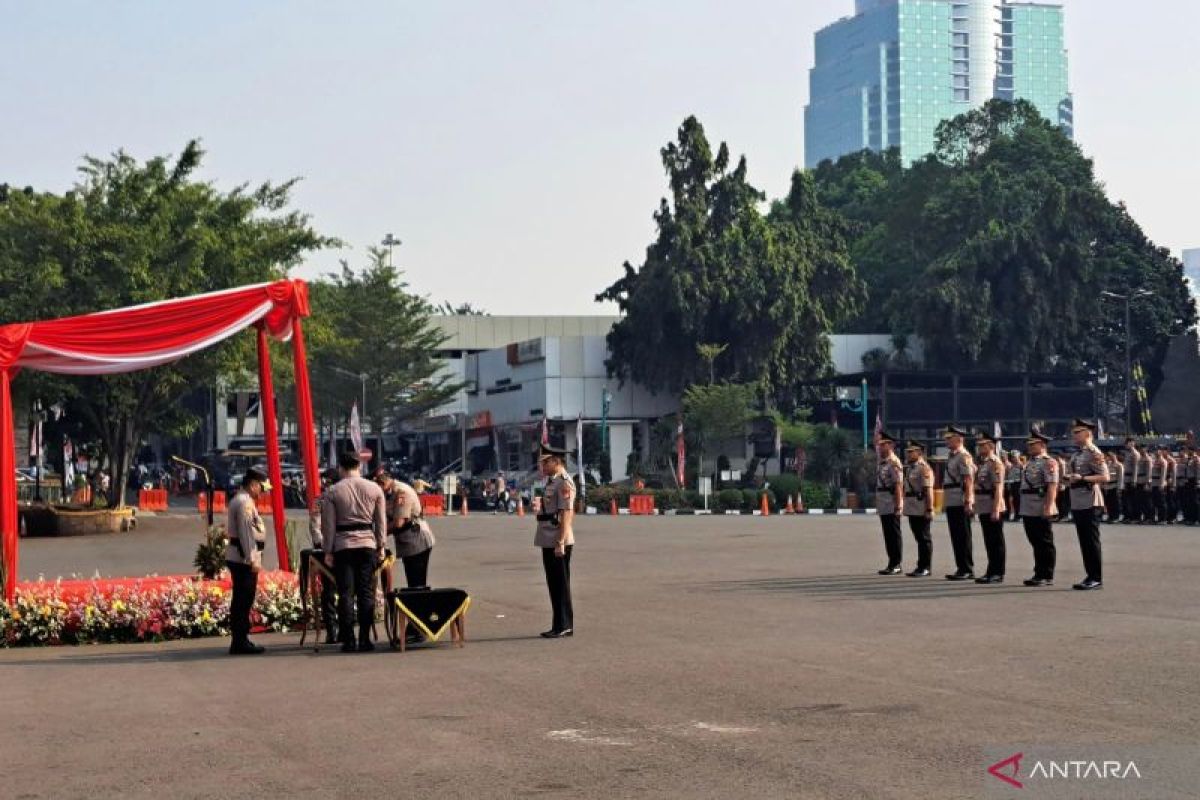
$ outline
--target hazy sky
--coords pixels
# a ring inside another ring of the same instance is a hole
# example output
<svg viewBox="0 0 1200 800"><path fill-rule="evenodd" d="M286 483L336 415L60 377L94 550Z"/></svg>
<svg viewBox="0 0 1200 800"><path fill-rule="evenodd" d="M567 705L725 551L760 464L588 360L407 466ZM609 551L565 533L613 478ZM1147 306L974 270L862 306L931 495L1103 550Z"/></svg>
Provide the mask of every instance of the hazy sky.
<svg viewBox="0 0 1200 800"><path fill-rule="evenodd" d="M72 183L80 157L124 148L139 158L177 152L189 137L201 137L208 152L205 176L222 186L303 176L294 200L323 232L346 240L349 250L315 256L299 273L307 277L335 268L340 256L361 264L365 249L390 231L405 242L395 254L414 288L434 300L469 301L494 313L603 313L591 297L619 275L623 259L639 263L653 232L651 214L666 187L657 152L687 114L697 114L711 137L748 156L752 181L774 198L785 191L791 170L803 161L802 116L814 30L853 10L853 0L660 0L432 2L77 2L0 0L0 182L60 191ZM1200 5L1191 0L1064 0L1077 135L1114 197L1125 200L1153 239L1174 251L1199 245Z"/></svg>

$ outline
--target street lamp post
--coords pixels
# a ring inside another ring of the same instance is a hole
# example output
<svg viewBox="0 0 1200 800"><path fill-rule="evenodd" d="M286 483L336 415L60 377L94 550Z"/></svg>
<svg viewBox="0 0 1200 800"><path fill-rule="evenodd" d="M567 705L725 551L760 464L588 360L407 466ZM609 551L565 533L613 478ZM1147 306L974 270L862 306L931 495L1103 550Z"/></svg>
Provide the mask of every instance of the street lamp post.
<svg viewBox="0 0 1200 800"><path fill-rule="evenodd" d="M1124 302L1125 315L1125 429L1127 437L1132 434L1132 370L1131 347L1131 300L1137 297L1148 296L1154 294L1146 290L1140 290L1127 294L1121 294L1102 290L1101 295Z"/></svg>
<svg viewBox="0 0 1200 800"><path fill-rule="evenodd" d="M362 403L360 411L361 418L365 419L366 415L366 407L367 393L366 384L368 376L365 372L361 373L357 373L334 366L328 365L329 369L345 376L359 379L361 383ZM377 432L377 446L380 450L380 459L382 459L382 435L381 430Z"/></svg>
<svg viewBox="0 0 1200 800"><path fill-rule="evenodd" d="M388 232L385 236L381 243L385 247L388 249L388 266L393 267L393 248L402 244L402 241L394 237L392 233Z"/></svg>

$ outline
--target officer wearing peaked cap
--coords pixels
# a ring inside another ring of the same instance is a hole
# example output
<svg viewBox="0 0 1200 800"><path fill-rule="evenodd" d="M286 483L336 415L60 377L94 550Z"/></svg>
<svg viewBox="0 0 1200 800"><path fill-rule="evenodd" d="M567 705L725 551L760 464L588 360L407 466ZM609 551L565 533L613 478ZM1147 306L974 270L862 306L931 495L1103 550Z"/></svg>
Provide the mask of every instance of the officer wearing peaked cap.
<svg viewBox="0 0 1200 800"><path fill-rule="evenodd" d="M973 459L964 446L967 433L951 424L943 434L949 448L943 481L944 503L956 567L956 571L945 576L947 580L959 581L974 579L972 532L971 518L974 513L974 482L976 469Z"/></svg>
<svg viewBox="0 0 1200 800"><path fill-rule="evenodd" d="M1003 582L1006 568L1006 550L1003 528L1006 513L1005 490L1006 467L1004 462L996 452L997 443L994 437L986 432L981 432L975 437L980 458L975 478L975 510L979 518L988 559L986 575L976 579L976 583L994 584Z"/></svg>
<svg viewBox="0 0 1200 800"><path fill-rule="evenodd" d="M1077 418L1072 425L1072 437L1078 449L1071 457L1068 467L1069 473L1066 477L1070 487L1072 512L1086 573L1085 579L1072 587L1078 590L1094 590L1102 587L1099 516L1104 505L1102 488L1109 480L1108 464L1093 439L1097 424Z"/></svg>
<svg viewBox="0 0 1200 800"><path fill-rule="evenodd" d="M896 440L886 432L880 432L877 443L878 459L875 483L877 513L881 524L887 558L887 566L879 571L879 575L897 575L901 573L902 555L902 536L900 516L904 501L903 478L903 466L895 453Z"/></svg>
<svg viewBox="0 0 1200 800"><path fill-rule="evenodd" d="M906 574L910 577L927 577L931 575L932 541L930 530L933 512L933 499L934 479L932 470L925 459L925 448L922 443L909 440L905 450L905 455L903 512L909 522L910 529L916 542L918 551L916 569Z"/></svg>
<svg viewBox="0 0 1200 800"><path fill-rule="evenodd" d="M537 521L534 545L541 549L544 570L552 608L552 627L540 635L545 638L555 639L573 636L573 606L571 592L571 559L574 543L573 526L576 486L565 468L567 450L543 444L539 459L539 467L547 480Z"/></svg>
<svg viewBox="0 0 1200 800"><path fill-rule="evenodd" d="M250 614L255 599L258 576L262 567L262 553L265 548L266 536L265 526L257 510L255 501L263 491L269 491L271 487L266 474L252 466L245 472L239 489L227 506L227 531L228 543L225 556L231 579L230 625L232 641L229 651L231 655L261 654L264 648L249 641Z"/></svg>
<svg viewBox="0 0 1200 800"><path fill-rule="evenodd" d="M1029 436L1027 442L1029 457L1023 469L1020 487L1022 521L1034 554L1034 575L1023 582L1026 586L1039 587L1053 585L1056 556L1052 524L1059 485L1059 468L1056 460L1047 455L1046 450L1051 439L1034 427Z"/></svg>

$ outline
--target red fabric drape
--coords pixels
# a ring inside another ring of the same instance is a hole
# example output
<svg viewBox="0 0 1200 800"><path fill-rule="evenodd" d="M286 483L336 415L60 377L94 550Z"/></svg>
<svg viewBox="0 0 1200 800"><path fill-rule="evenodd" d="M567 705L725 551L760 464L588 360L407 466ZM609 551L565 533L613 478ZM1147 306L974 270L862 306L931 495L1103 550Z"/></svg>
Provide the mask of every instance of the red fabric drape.
<svg viewBox="0 0 1200 800"><path fill-rule="evenodd" d="M0 538L5 569L4 598L11 600L15 589L19 525L16 492L11 381L21 367L66 374L105 374L133 371L169 363L217 343L254 324L261 324L265 332L278 339L287 339L310 312L307 287L302 280L282 280L276 282L49 321L0 325ZM316 462L305 433L311 438L311 405L305 359L302 350L298 357L297 388L304 387L301 403L301 440L311 492L319 490ZM274 509L277 540L283 569L288 567L281 489L277 489ZM273 451L271 480L279 482L279 459L273 405L268 405L273 432L266 439ZM269 357L264 371L260 352L260 370L270 387Z"/></svg>
<svg viewBox="0 0 1200 800"><path fill-rule="evenodd" d="M257 331L257 349L259 373L260 402L264 426L263 434L267 452L268 475L272 485L270 496L280 570L291 571L286 534L286 521L275 404L268 338L264 326L259 325Z"/></svg>
<svg viewBox="0 0 1200 800"><path fill-rule="evenodd" d="M0 543L3 547L4 582L3 587L5 599L11 600L14 594L17 574L19 523L15 474L16 466L10 386L10 369L0 368Z"/></svg>
<svg viewBox="0 0 1200 800"><path fill-rule="evenodd" d="M301 320L298 316L293 321L293 330L292 347L293 351L298 428L297 434L305 471L307 501L310 514L316 510L316 501L321 489L309 374L306 355L306 347Z"/></svg>

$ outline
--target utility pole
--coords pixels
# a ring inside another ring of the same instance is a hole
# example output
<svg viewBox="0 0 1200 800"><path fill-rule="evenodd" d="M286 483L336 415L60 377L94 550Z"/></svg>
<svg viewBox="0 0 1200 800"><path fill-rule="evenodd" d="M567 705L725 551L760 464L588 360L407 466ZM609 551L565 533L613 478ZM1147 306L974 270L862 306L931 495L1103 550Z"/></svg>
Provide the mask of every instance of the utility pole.
<svg viewBox="0 0 1200 800"><path fill-rule="evenodd" d="M385 236L381 243L385 247L388 249L388 264L389 268L394 266L393 257L393 248L402 244L401 240L395 238L392 233L388 232Z"/></svg>
<svg viewBox="0 0 1200 800"><path fill-rule="evenodd" d="M1124 302L1125 320L1125 429L1127 436L1132 435L1132 404L1133 390L1131 350L1132 346L1131 315L1131 301L1135 298L1154 294L1144 289L1127 294L1121 294L1108 291L1100 292L1104 296Z"/></svg>

